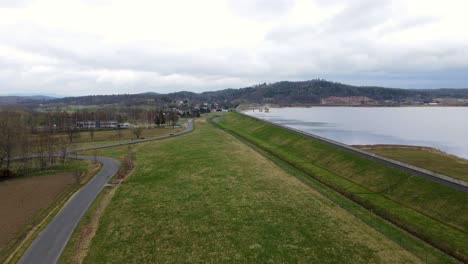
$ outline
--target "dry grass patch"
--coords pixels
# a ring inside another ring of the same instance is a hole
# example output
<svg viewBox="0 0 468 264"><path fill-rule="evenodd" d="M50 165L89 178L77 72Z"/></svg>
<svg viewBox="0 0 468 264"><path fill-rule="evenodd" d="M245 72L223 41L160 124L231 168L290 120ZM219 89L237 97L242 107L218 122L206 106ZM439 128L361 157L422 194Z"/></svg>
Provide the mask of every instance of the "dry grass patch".
<svg viewBox="0 0 468 264"><path fill-rule="evenodd" d="M436 149L427 147L396 145L362 145L356 147L393 159L408 163L409 164L454 177L468 182L468 160L452 155L446 153Z"/></svg>
<svg viewBox="0 0 468 264"><path fill-rule="evenodd" d="M62 263L77 264L82 263L87 254L89 248L91 244L92 239L96 233L98 226L100 217L103 215L107 206L110 202L117 188L105 188L93 204L93 205L89 210L80 223L72 237L59 262Z"/></svg>

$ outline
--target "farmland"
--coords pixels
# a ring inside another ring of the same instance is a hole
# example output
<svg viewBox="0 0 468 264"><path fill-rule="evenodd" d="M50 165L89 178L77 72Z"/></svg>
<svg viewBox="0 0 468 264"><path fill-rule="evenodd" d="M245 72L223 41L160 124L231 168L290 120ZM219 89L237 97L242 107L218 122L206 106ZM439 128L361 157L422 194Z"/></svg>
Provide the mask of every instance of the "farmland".
<svg viewBox="0 0 468 264"><path fill-rule="evenodd" d="M19 244L23 239L29 237L28 233L46 218L48 214L54 211L69 195L80 187L99 167L99 166L86 161L68 160L64 166L57 166L44 171L32 171L22 176L0 182L0 209L2 213L0 220L0 260L4 260ZM75 172L79 171L83 173L78 184Z"/></svg>

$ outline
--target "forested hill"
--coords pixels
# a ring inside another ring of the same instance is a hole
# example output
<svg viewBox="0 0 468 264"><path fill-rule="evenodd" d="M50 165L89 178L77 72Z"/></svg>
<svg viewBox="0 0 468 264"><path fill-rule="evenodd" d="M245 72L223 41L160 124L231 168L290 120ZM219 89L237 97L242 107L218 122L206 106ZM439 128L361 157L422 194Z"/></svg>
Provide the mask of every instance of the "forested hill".
<svg viewBox="0 0 468 264"><path fill-rule="evenodd" d="M7 107L12 106L21 105L25 107L34 107L40 104L46 103L55 98L47 96L45 96L37 95L39 96L0 96L0 107Z"/></svg>
<svg viewBox="0 0 468 264"><path fill-rule="evenodd" d="M169 103L173 101L179 101L188 100L194 103L216 103L228 106L235 106L239 104L260 103L265 103L283 105L306 104L315 104L320 103L322 99L330 97L365 97L380 102L388 100L398 102L411 100L430 101L436 98L459 98L468 99L468 89L403 89L355 86L322 80L312 80L308 81L296 82L285 81L269 84L262 84L240 89L227 89L218 91L198 93L188 92L178 92L167 94L150 93L115 95L108 95L73 97L57 99L49 101L50 104L61 105L78 105L123 104L132 105L146 103Z"/></svg>
<svg viewBox="0 0 468 264"><path fill-rule="evenodd" d="M367 97L376 101L389 100L401 101L406 99L421 100L430 100L436 98L468 98L468 89L402 89L375 87L369 87L355 86L321 80L310 80L312 81L294 82L284 81L271 84L263 84L241 89L230 89L213 92L206 92L199 95L205 98L219 100L224 100L241 103L264 103L287 104L311 104L320 103L321 99L333 96L338 97L347 97L356 96Z"/></svg>

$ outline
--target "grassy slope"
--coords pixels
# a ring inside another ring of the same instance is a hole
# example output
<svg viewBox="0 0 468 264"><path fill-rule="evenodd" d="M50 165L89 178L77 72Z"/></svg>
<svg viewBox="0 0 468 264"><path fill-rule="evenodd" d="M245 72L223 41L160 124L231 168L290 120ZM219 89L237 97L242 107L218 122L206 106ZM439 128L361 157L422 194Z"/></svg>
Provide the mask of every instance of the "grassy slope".
<svg viewBox="0 0 468 264"><path fill-rule="evenodd" d="M466 246L468 239L466 232L468 228L468 195L460 191L455 191L451 189L385 166L331 146L299 135L272 125L235 113L230 113L220 121L221 125L232 130L261 147L304 170L318 179L341 190L350 196L402 226L419 235L447 251L461 258L467 258L468 254Z"/></svg>
<svg viewBox="0 0 468 264"><path fill-rule="evenodd" d="M383 156L398 160L433 171L454 177L463 180L468 181L468 161L430 148L407 146L377 145L373 146L359 146L359 147L368 151L374 152Z"/></svg>
<svg viewBox="0 0 468 264"><path fill-rule="evenodd" d="M85 263L102 263L209 262L213 263L264 262L338 263L419 262L417 258L380 234L301 181L279 169L276 165L233 137L207 124L198 123L195 131L187 135L167 140L138 145L135 149L137 156L137 168L131 176L117 191L100 222L97 234L93 241ZM125 148L115 148L114 155L119 156L125 153Z"/></svg>

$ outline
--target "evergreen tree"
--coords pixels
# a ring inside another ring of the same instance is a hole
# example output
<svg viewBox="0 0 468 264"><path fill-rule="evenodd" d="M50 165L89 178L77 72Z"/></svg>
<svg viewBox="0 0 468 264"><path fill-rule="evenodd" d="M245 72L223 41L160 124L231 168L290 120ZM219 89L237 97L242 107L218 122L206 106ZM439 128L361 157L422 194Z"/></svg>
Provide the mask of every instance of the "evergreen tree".
<svg viewBox="0 0 468 264"><path fill-rule="evenodd" d="M155 124L158 126L162 125L161 124L161 120L159 115L158 113L155 117Z"/></svg>
<svg viewBox="0 0 468 264"><path fill-rule="evenodd" d="M160 114L160 121L163 126L166 122L165 115L162 110L161 110L159 114Z"/></svg>

